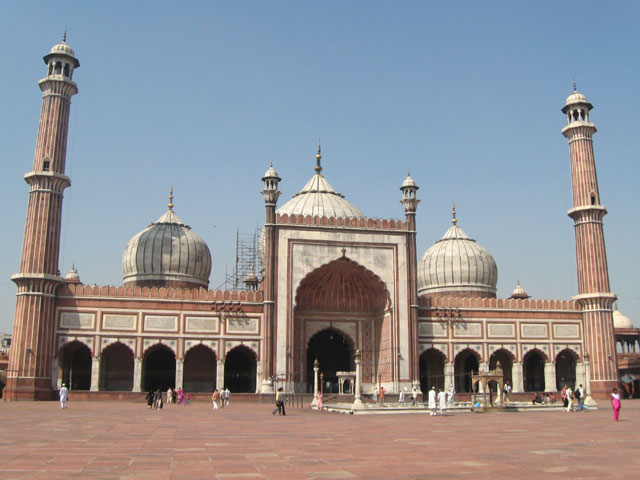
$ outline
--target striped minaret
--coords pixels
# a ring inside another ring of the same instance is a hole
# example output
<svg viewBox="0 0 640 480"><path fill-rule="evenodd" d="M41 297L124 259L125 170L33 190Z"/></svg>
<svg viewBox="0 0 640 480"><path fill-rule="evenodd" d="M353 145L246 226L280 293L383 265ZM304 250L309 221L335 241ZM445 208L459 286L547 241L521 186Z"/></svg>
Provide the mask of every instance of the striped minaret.
<svg viewBox="0 0 640 480"><path fill-rule="evenodd" d="M63 283L58 266L63 190L70 185L70 179L64 175L68 127L71 98L77 91L77 86L72 80L73 70L80 66L72 48L66 44L66 32L62 42L54 46L44 58L48 73L39 83L43 96L39 126L32 171L25 174L25 180L29 185L29 194L20 270L12 279L17 285L17 298L6 388L9 399L50 399L52 395L52 372L56 365L56 358L54 342L54 317L56 289Z"/></svg>
<svg viewBox="0 0 640 480"><path fill-rule="evenodd" d="M578 294L575 298L583 309L583 328L584 352L589 354L591 359L590 377L592 395L603 398L618 384L618 376L612 313L612 305L616 298L610 289L602 219L608 211L600 202L594 156L592 136L597 130L595 125L589 121L589 112L593 107L587 100L585 96L576 91L574 83L574 91L567 99L566 104L562 110L567 115L568 125L563 128L562 133L568 139L570 151L573 198L573 208L567 213L574 221L575 230L578 286Z"/></svg>

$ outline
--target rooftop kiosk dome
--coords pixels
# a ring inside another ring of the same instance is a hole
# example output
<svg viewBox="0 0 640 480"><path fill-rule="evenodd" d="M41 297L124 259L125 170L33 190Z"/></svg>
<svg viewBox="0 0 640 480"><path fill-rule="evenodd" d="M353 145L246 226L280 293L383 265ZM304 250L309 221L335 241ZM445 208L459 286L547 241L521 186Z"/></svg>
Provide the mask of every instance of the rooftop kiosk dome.
<svg viewBox="0 0 640 480"><path fill-rule="evenodd" d="M456 214L454 205L452 225L440 240L427 250L418 265L418 289L419 295L436 295L469 296L495 298L498 274L496 264L492 256L488 251L466 235L457 224Z"/></svg>
<svg viewBox="0 0 640 480"><path fill-rule="evenodd" d="M173 190L171 190L169 208L165 214L131 239L125 249L122 261L124 281L124 286L172 287L195 288L208 287L211 270L211 255L208 247L202 238L181 221L173 210Z"/></svg>

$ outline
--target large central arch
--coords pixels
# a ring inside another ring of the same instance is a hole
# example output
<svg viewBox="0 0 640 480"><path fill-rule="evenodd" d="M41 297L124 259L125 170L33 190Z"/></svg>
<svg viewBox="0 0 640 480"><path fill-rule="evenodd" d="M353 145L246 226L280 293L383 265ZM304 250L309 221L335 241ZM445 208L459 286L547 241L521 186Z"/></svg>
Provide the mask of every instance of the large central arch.
<svg viewBox="0 0 640 480"><path fill-rule="evenodd" d="M374 382L379 375L382 381L391 381L393 373L392 323L389 293L383 281L375 274L344 255L339 258L309 273L300 283L295 296L293 333L292 364L294 382L302 389L308 390L313 386L312 369L313 355L328 356L331 344L329 337L333 335L349 343L349 360L343 362L351 372L354 368L353 357L356 348L362 352L362 377L364 383ZM320 370L332 371L336 366L325 360L330 365L320 365ZM312 344L312 338L319 336ZM314 354L309 353L310 347Z"/></svg>

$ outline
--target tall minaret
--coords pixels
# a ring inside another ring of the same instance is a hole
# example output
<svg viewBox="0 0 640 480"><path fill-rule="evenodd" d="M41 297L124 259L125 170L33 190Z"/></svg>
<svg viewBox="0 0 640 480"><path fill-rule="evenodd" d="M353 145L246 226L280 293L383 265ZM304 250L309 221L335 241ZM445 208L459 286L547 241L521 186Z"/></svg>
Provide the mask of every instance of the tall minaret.
<svg viewBox="0 0 640 480"><path fill-rule="evenodd" d="M407 224L407 242L406 246L407 266L406 270L407 274L407 286L409 293L409 322L408 329L410 342L409 349L409 377L414 385L419 383L418 344L418 307L417 262L416 231L416 215L417 205L421 202L417 197L417 191L419 187L412 178L409 172L407 177L400 188L402 192L403 197L401 201L405 211L405 217Z"/></svg>
<svg viewBox="0 0 640 480"><path fill-rule="evenodd" d="M275 299L276 263L276 217L275 212L278 199L281 193L278 189L280 179L272 163L262 179L264 186L262 193L264 198L266 211L265 223L263 232L264 238L264 252L263 309L265 321L266 339L264 348L263 373L261 392L268 393L272 390L271 377L275 375L276 341Z"/></svg>
<svg viewBox="0 0 640 480"><path fill-rule="evenodd" d="M20 270L12 279L17 285L17 298L7 380L7 392L10 399L50 399L52 394L52 371L56 361L54 341L54 328L55 296L57 288L63 283L58 266L63 192L70 184L70 179L64 175L68 127L71 98L78 90L72 79L74 69L79 67L79 61L75 58L73 49L66 44L66 32L61 43L55 45L44 58L47 69L47 76L38 82L43 96L33 167L24 177L29 186L29 194Z"/></svg>
<svg viewBox="0 0 640 480"><path fill-rule="evenodd" d="M578 285L578 295L574 298L581 305L583 312L583 332L585 353L589 354L591 360L590 364L591 390L595 396L602 397L618 384L618 375L612 312L612 305L616 298L610 289L602 219L607 212L606 208L600 203L593 148L592 136L597 130L595 125L589 121L589 112L593 107L587 100L585 96L576 91L574 82L574 91L568 98L562 110L567 116L568 125L563 128L562 133L569 141L573 198L573 208L567 213L574 221L575 230Z"/></svg>

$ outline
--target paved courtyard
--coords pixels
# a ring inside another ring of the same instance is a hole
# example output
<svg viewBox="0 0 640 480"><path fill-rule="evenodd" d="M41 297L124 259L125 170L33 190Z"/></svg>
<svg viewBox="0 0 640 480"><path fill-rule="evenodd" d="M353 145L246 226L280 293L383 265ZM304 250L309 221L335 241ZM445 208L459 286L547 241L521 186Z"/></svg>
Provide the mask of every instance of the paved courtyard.
<svg viewBox="0 0 640 480"><path fill-rule="evenodd" d="M354 416L293 409L285 417L271 416L271 406L266 404L234 404L224 410L212 411L209 404L197 403L190 406L167 406L161 411L148 410L144 404L95 402L71 402L64 412L53 402L0 403L1 434L0 443L0 479L49 479L66 478L101 479L333 479L356 478L376 479L541 478L638 478L640 467L640 401L625 401L620 422L615 424L607 404L599 410L580 414L568 414L560 411L490 414L460 413L446 417L432 417L423 414Z"/></svg>

